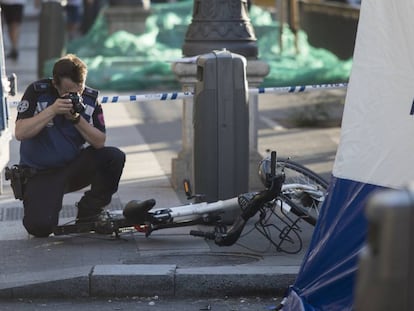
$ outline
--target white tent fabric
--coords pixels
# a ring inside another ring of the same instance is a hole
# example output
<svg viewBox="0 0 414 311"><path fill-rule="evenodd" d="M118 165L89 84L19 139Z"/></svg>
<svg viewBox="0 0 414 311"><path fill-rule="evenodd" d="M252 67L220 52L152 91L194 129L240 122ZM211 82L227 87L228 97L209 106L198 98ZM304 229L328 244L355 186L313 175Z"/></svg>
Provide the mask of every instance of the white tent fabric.
<svg viewBox="0 0 414 311"><path fill-rule="evenodd" d="M413 25L414 9L414 1L408 0L391 1L387 0L363 0L361 8L359 25L352 69L346 101L340 143L333 171L334 176L389 187L399 187L414 179L414 171L408 170L414 150L414 139L410 139L414 133L414 116L410 114L414 97L414 29Z"/></svg>
<svg viewBox="0 0 414 311"><path fill-rule="evenodd" d="M291 288L284 304L283 310L352 310L359 253L365 242L367 223L364 212L366 201L373 192L385 188L399 188L414 180L414 171L411 167L411 159L414 155L414 27L412 27L414 14L414 0L362 0L352 70L348 88L342 125L340 142L335 161L328 197L324 204L308 250L295 283Z"/></svg>

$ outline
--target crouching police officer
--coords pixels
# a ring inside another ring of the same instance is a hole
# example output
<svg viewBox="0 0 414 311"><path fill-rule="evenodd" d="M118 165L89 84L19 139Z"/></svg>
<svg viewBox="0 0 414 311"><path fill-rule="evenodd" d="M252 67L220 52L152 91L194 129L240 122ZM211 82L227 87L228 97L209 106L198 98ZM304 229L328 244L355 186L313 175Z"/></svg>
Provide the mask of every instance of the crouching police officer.
<svg viewBox="0 0 414 311"><path fill-rule="evenodd" d="M17 108L18 112L15 128L15 138L20 141L20 162L19 167L31 172L24 181L22 197L24 208L23 225L29 233L37 237L46 237L50 235L57 224L64 194L79 190L90 185L90 189L86 191L78 203L77 222L89 221L101 212L104 206L110 203L113 195L117 190L125 161L125 154L117 148L104 146L106 138L103 111L97 100L98 92L85 86L87 68L82 60L71 53L54 63L52 79L46 79L35 82L28 86Z"/></svg>

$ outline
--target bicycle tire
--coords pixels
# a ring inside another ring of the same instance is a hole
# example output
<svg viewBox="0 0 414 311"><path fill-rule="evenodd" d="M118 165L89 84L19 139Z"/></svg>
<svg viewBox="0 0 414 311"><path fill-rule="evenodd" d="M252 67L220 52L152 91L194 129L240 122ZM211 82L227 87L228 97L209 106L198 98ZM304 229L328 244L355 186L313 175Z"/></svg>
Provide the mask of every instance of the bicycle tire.
<svg viewBox="0 0 414 311"><path fill-rule="evenodd" d="M121 229L129 227L134 226L134 223L125 218L118 215L107 218L99 219L95 221L75 223L69 223L57 226L53 228L53 232L55 236L62 235L74 234L83 233L89 233L94 232L98 234L106 234L104 235L113 234L118 234Z"/></svg>
<svg viewBox="0 0 414 311"><path fill-rule="evenodd" d="M84 223L82 224L68 224L56 226L53 230L53 232L55 236L72 234L93 232L95 230L95 226L94 223Z"/></svg>
<svg viewBox="0 0 414 311"><path fill-rule="evenodd" d="M309 193L298 186L291 188L288 190L283 190L280 196L281 200L291 207L291 212L305 221L314 226L315 226L319 217L320 209L323 202L311 197ZM327 193L329 183L315 172L300 164L289 159L283 158L278 158L277 164L278 170L283 168L285 175L285 180L284 185L298 185L311 186L323 192L325 197Z"/></svg>

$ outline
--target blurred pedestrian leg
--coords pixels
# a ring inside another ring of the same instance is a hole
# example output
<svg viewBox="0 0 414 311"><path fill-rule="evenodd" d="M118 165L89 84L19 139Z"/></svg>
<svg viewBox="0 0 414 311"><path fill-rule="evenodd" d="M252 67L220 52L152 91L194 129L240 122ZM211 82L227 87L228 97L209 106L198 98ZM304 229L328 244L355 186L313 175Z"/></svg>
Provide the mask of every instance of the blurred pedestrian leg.
<svg viewBox="0 0 414 311"><path fill-rule="evenodd" d="M83 0L83 17L81 26L81 30L82 34L86 34L90 29L93 25L102 8L103 8L108 4L108 0Z"/></svg>
<svg viewBox="0 0 414 311"><path fill-rule="evenodd" d="M66 15L66 27L68 38L69 42L70 41L80 36L80 29L82 21L83 13L83 0L67 0L66 3L65 9Z"/></svg>
<svg viewBox="0 0 414 311"><path fill-rule="evenodd" d="M26 1L24 0L0 0L0 2L2 13L2 18L4 19L7 26L8 37L9 37L11 47L9 52L5 57L17 61L19 54L19 44L21 25L23 17L23 12Z"/></svg>

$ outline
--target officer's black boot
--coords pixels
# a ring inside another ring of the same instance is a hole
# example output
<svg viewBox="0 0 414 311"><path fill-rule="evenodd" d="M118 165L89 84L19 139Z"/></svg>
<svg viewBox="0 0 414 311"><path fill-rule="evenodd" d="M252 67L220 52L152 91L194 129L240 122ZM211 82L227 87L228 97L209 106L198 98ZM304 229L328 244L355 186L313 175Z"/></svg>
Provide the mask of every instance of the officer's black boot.
<svg viewBox="0 0 414 311"><path fill-rule="evenodd" d="M76 205L78 209L78 211L76 219L76 223L81 223L92 222L96 221L103 210L103 208L99 208L88 206L85 202L85 200L80 200Z"/></svg>

